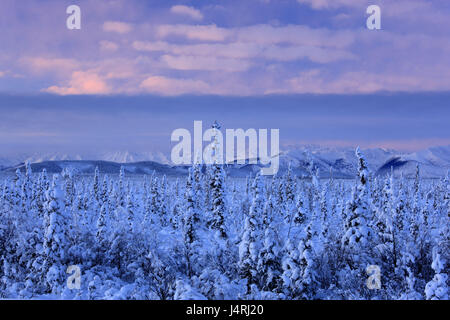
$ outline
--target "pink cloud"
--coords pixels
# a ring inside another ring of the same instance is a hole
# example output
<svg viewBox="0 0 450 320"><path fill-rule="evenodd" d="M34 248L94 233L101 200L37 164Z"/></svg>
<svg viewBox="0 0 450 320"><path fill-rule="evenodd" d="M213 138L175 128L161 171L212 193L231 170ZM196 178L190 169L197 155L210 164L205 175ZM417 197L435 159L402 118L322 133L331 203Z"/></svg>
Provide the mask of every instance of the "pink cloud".
<svg viewBox="0 0 450 320"><path fill-rule="evenodd" d="M59 58L32 57L21 58L20 63L28 68L33 72L37 73L48 72L62 73L66 73L79 68L79 62L73 59Z"/></svg>
<svg viewBox="0 0 450 320"><path fill-rule="evenodd" d="M157 35L161 38L165 38L172 35L181 36L191 40L208 41L212 41L221 42L227 40L231 43L242 43L263 45L280 44L291 44L305 46L315 46L339 48L343 48L347 47L353 43L355 39L355 33L350 31L333 31L323 28L313 28L303 25L288 25L280 27L264 24L255 25L237 28L221 28L214 25L186 25L178 24L176 25L161 25L157 27Z"/></svg>
<svg viewBox="0 0 450 320"><path fill-rule="evenodd" d="M135 50L142 51L154 52L159 51L167 51L171 50L174 46L167 42L161 41L155 41L151 42L147 41L134 41L132 45Z"/></svg>
<svg viewBox="0 0 450 320"><path fill-rule="evenodd" d="M130 32L133 28L131 24L122 22L114 21L108 21L103 24L103 30L109 32L115 32L121 34L125 34Z"/></svg>
<svg viewBox="0 0 450 320"><path fill-rule="evenodd" d="M302 4L306 4L310 6L314 9L326 9L344 7L346 6L351 7L357 7L364 6L367 1L356 0L297 0L298 3Z"/></svg>
<svg viewBox="0 0 450 320"><path fill-rule="evenodd" d="M160 41L135 41L133 44L133 48L138 51L158 52L159 51L176 55L181 55L218 57L222 57L236 59L244 59L256 57L262 55L264 47L253 43L231 42L226 44L222 43L205 43L190 45L183 45Z"/></svg>
<svg viewBox="0 0 450 320"><path fill-rule="evenodd" d="M251 64L245 60L231 59L214 57L198 56L178 56L164 55L160 58L171 68L179 70L195 70L216 71L239 72L245 71L250 68Z"/></svg>
<svg viewBox="0 0 450 320"><path fill-rule="evenodd" d="M311 61L319 63L327 63L335 61L356 59L356 56L349 52L344 50L324 48L311 46L296 46L286 47L274 46L270 46L265 50L264 57L267 59L271 59L279 61L290 61L299 60L305 58L309 59Z"/></svg>
<svg viewBox="0 0 450 320"><path fill-rule="evenodd" d="M220 43L187 45L178 45L160 41L152 42L134 41L133 46L137 51L158 52L165 52L173 55L186 56L191 56L195 64L200 64L194 60L197 59L204 60L201 57L215 58L218 64L215 68L215 70L222 70L226 66L220 58L237 59L242 59L261 58L278 61L293 61L303 59L308 59L314 62L323 63L327 63L340 60L347 60L357 58L351 52L339 49L333 49L325 47L303 46L281 46L269 44L262 44L238 42L231 42L227 44ZM214 70L210 67L204 70ZM245 65L250 65L247 61ZM199 71L204 68L198 68ZM192 70L190 68L185 70Z"/></svg>
<svg viewBox="0 0 450 320"><path fill-rule="evenodd" d="M210 86L205 82L200 80L186 79L177 79L160 76L153 76L146 79L141 83L140 88L147 92L151 93L155 93L165 95L177 95L191 93L207 93L211 91Z"/></svg>
<svg viewBox="0 0 450 320"><path fill-rule="evenodd" d="M105 40L103 40L99 42L101 50L108 51L115 51L117 50L119 46L114 42Z"/></svg>
<svg viewBox="0 0 450 320"><path fill-rule="evenodd" d="M73 73L68 86L52 86L42 91L61 95L95 94L106 94L111 91L107 84L96 74L89 72L77 71Z"/></svg>
<svg viewBox="0 0 450 320"><path fill-rule="evenodd" d="M352 32L347 30L337 30L333 31L325 28L312 28L305 25L289 25L278 27L266 24L261 24L240 28L234 29L236 39L241 42L247 42L261 44L291 44L305 46L314 46L340 48L345 48L353 44L356 35Z"/></svg>
<svg viewBox="0 0 450 320"><path fill-rule="evenodd" d="M403 74L396 72L386 72L382 74L378 74L364 71L347 72L339 75L334 79L327 76L319 69L315 69L303 72L297 77L291 78L287 80L284 87L266 92L267 93L305 93L328 94L357 94L370 93L380 91L396 91L403 92L426 91L436 91L445 90L450 82L450 73L445 74L441 74L442 77L438 79L434 77L427 77L427 81L424 81L424 74Z"/></svg>
<svg viewBox="0 0 450 320"><path fill-rule="evenodd" d="M198 10L192 7L187 6L183 5L174 5L176 6L172 6L170 10L171 12L177 14L187 16L195 20L202 20L203 18L203 14Z"/></svg>
<svg viewBox="0 0 450 320"><path fill-rule="evenodd" d="M162 38L164 38L172 35L179 36L183 36L187 38L192 40L211 41L223 41L231 34L229 30L224 28L220 28L213 24L214 25L199 25L195 26L189 25L161 25L157 27L157 35Z"/></svg>

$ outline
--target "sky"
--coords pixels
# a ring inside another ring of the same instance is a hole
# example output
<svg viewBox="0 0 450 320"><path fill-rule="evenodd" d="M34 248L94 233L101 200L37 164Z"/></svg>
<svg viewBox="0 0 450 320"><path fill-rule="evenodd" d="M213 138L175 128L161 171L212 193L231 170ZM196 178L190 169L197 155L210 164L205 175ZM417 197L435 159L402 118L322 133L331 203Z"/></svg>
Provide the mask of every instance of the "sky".
<svg viewBox="0 0 450 320"><path fill-rule="evenodd" d="M58 149L121 149L131 150L166 149L170 147L170 132L177 128L191 128L194 120L203 120L206 126L216 118L229 128L279 128L282 144L312 143L342 146L347 145L378 146L409 150L449 144L450 96L450 1L432 0L195 0L191 1L139 0L82 1L70 0L2 0L0 4L0 143L1 153L34 150L50 151ZM366 29L367 5L378 4L381 9L381 30ZM68 30L66 8L73 3L81 7L81 30Z"/></svg>

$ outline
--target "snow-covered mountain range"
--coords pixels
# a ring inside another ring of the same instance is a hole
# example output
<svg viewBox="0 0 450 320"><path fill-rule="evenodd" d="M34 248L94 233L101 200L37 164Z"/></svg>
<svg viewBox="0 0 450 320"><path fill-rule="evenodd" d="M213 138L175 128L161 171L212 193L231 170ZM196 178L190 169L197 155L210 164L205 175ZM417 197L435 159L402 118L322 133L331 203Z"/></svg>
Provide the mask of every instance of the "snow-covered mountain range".
<svg viewBox="0 0 450 320"><path fill-rule="evenodd" d="M106 161L120 163L130 163L146 161L152 161L164 164L170 164L170 156L167 155L161 152L141 152L119 151L113 152L92 153L82 154L79 153L73 154L59 152L49 153L20 154L9 156L0 156L0 169L3 168L15 166L21 163L29 162L32 163L39 163L47 161L64 161L68 160L73 161L84 161L88 160L101 161Z"/></svg>
<svg viewBox="0 0 450 320"><path fill-rule="evenodd" d="M391 149L375 148L362 150L371 171L379 175L384 175L390 172L392 168L396 174L402 174L407 177L414 176L417 164L419 165L422 177L435 178L444 176L450 168L450 146L441 146L410 153L401 152ZM280 168L285 169L291 162L291 167L300 170L306 170L308 159L312 159L319 168L322 176L328 176L331 174L337 177L354 177L357 167L357 161L354 148L345 148L310 146L303 146L295 148L289 148L284 152L280 158ZM307 171L299 173L307 175Z"/></svg>
<svg viewBox="0 0 450 320"><path fill-rule="evenodd" d="M46 167L49 172L58 172L64 167L71 166L84 173L92 173L96 165L103 168L104 173L117 173L121 163L125 165L126 172L135 173L148 173L154 170L161 173L172 175L186 174L187 168L171 166L170 156L162 152L139 152L119 151L105 153L81 155L77 154L71 155L62 153L21 155L6 157L0 157L0 170L11 171L21 166L27 161L33 164L34 170L39 171ZM406 153L388 149L375 148L362 150L372 171L380 175L384 175L390 172L393 167L395 174L402 174L408 177L413 177L417 163L419 164L422 176L428 178L435 178L444 176L450 168L450 146L442 146L411 153ZM356 159L353 148L326 147L307 145L309 146L292 146L284 148L280 155L280 174L287 170L289 163L296 176L308 176L308 164L311 159L318 168L322 177L353 178L356 172ZM232 164L227 166L231 176L245 176L258 171L260 166L247 164L242 165Z"/></svg>

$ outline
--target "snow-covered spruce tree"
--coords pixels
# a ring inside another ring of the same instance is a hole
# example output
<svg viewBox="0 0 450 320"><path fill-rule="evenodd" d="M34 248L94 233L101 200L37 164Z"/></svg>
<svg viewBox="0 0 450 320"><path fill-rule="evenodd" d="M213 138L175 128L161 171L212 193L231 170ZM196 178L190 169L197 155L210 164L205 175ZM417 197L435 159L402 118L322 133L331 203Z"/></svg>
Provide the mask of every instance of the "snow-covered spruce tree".
<svg viewBox="0 0 450 320"><path fill-rule="evenodd" d="M42 208L40 205L39 208L39 214L42 219L44 212L44 204L46 200L46 194L50 187L50 181L48 177L46 169L44 168L41 173L39 177L39 193L38 191L37 196L39 199L39 204L42 204Z"/></svg>
<svg viewBox="0 0 450 320"><path fill-rule="evenodd" d="M225 181L225 173L224 169L222 165L216 163L212 166L213 170L213 175L211 179L210 187L211 191L212 215L210 224L212 229L215 230L219 237L223 239L227 239L227 236L225 222L225 217L226 211L224 187Z"/></svg>
<svg viewBox="0 0 450 320"><path fill-rule="evenodd" d="M126 202L127 222L127 230L131 236L132 235L135 234L136 230L135 225L135 211L136 209L134 204L134 200L132 194L135 193L131 190L127 192Z"/></svg>
<svg viewBox="0 0 450 320"><path fill-rule="evenodd" d="M353 273L353 280L357 282L350 285L357 285L361 288L365 288L364 282L366 278L365 270L368 266L373 264L375 260L375 256L374 249L377 244L376 239L376 234L372 227L373 219L373 214L371 210L369 195L369 191L368 170L366 161L358 147L355 153L358 160L358 174L357 185L351 201L348 205L348 217L346 223L345 233L341 241L341 245L346 255L347 268Z"/></svg>
<svg viewBox="0 0 450 320"><path fill-rule="evenodd" d="M94 190L91 183L87 187L87 193L85 193L85 199L87 208L85 216L86 222L85 228L89 229L89 233L95 233L96 228L95 227L99 212L100 212L101 204L96 198L94 194ZM120 211L123 208L119 208Z"/></svg>
<svg viewBox="0 0 450 320"><path fill-rule="evenodd" d="M13 283L15 283L15 268L16 270L15 264L19 257L17 255L17 227L15 218L19 213L13 202L12 196L13 184L9 179L6 178L1 199L0 216L0 298L8 298L16 292L11 292Z"/></svg>
<svg viewBox="0 0 450 320"><path fill-rule="evenodd" d="M9 298L13 296L17 295L17 291L14 287L15 282L14 275L15 271L11 265L8 261L9 255L4 254L0 258L1 267L0 270L0 298Z"/></svg>
<svg viewBox="0 0 450 320"><path fill-rule="evenodd" d="M33 183L32 170L30 162L27 161L25 164L25 174L23 177L23 179L21 187L21 195L22 211L23 215L29 219L33 219L32 210L32 203L33 187Z"/></svg>
<svg viewBox="0 0 450 320"><path fill-rule="evenodd" d="M375 209L376 214L374 219L374 229L376 230L378 238L378 243L375 248L378 258L377 265L383 270L383 274L395 275L396 262L399 261L400 253L398 242L399 232L394 226L393 215L395 211L396 191L396 181L394 177L393 171L391 168L391 174L385 177L380 193L379 207ZM394 281L393 276L381 282L383 289L387 290L390 287L399 287L398 280Z"/></svg>
<svg viewBox="0 0 450 320"><path fill-rule="evenodd" d="M409 220L407 219L410 213L407 203L407 196L405 183L403 175L400 176L399 183L397 193L395 200L395 204L394 211L392 215L394 227L398 230L400 239L405 240L404 238L409 232ZM401 241L399 241L399 245L405 244Z"/></svg>
<svg viewBox="0 0 450 320"><path fill-rule="evenodd" d="M154 176L151 183L150 190L150 207L149 214L153 222L155 223L155 222L159 224L161 223L160 216L161 202L160 204L161 198L159 192L158 185L159 187L159 181L158 177Z"/></svg>
<svg viewBox="0 0 450 320"><path fill-rule="evenodd" d="M282 268L283 272L281 276L282 280L282 290L285 296L289 299L296 299L299 295L302 288L301 283L301 271L299 257L299 252L298 247L296 247L290 239L287 239L285 246L283 251L284 255L282 259Z"/></svg>
<svg viewBox="0 0 450 320"><path fill-rule="evenodd" d="M142 229L144 234L145 234L149 233L150 227L153 223L153 221L151 209L151 203L150 190L148 189L147 191L143 193L143 197L142 201L143 205L143 219L141 223L141 229Z"/></svg>
<svg viewBox="0 0 450 320"><path fill-rule="evenodd" d="M73 178L73 174L71 170L65 167L61 173L63 180L65 195L65 206L66 210L70 210L73 204L75 195L74 184Z"/></svg>
<svg viewBox="0 0 450 320"><path fill-rule="evenodd" d="M211 222L212 210L211 189L211 185L213 178L214 174L213 173L213 168L210 164L205 166L205 171L203 177L203 204L205 219L208 226Z"/></svg>
<svg viewBox="0 0 450 320"><path fill-rule="evenodd" d="M108 203L109 201L109 180L108 175L105 175L103 179L100 195L99 199L101 204L105 204L105 203L109 205ZM108 209L109 211L109 208Z"/></svg>
<svg viewBox="0 0 450 320"><path fill-rule="evenodd" d="M416 290L416 283L417 281L414 272L415 258L410 252L410 250L405 250L407 251L402 252L401 262L398 268L402 273L402 282L400 287L402 292L400 298L400 299L405 300L419 300L423 299L422 295Z"/></svg>
<svg viewBox="0 0 450 320"><path fill-rule="evenodd" d="M284 255L282 259L282 267L283 271L282 275L283 285L283 292L289 299L297 299L302 297L303 290L302 277L303 272L300 260L303 252L303 240L299 242L288 237L283 250ZM311 188L308 188L308 200L306 201L307 210L310 214L310 221L315 220L317 222L320 216L319 195L320 186L318 169L314 167L313 161L311 159L308 163L308 169L312 179ZM314 224L315 230L314 234L318 237L321 233L321 229L318 224ZM299 232L300 237L305 236L303 232Z"/></svg>
<svg viewBox="0 0 450 320"><path fill-rule="evenodd" d="M171 207L170 212L170 219L169 221L172 228L176 230L181 224L181 216L183 212L183 202L181 197L180 188L179 184L180 184L179 178L177 178L175 182L174 189L174 200Z"/></svg>
<svg viewBox="0 0 450 320"><path fill-rule="evenodd" d="M294 179L292 171L291 164L289 164L288 169L285 175L284 175L282 184L284 188L283 193L283 207L285 220L287 224L291 224L296 211L295 200L295 194L297 187L296 181Z"/></svg>
<svg viewBox="0 0 450 320"><path fill-rule="evenodd" d="M116 198L115 200L116 190L115 192L116 185L113 179L109 179L108 192L108 203L110 212L113 212L115 207L116 207Z"/></svg>
<svg viewBox="0 0 450 320"><path fill-rule="evenodd" d="M109 209L106 203L104 203L101 207L100 213L98 217L97 224L97 228L96 239L99 246L101 249L105 244L104 242L106 238L107 240L107 225L108 209Z"/></svg>
<svg viewBox="0 0 450 320"><path fill-rule="evenodd" d="M300 279L295 283L298 287L297 292L301 298L313 299L318 289L318 278L319 260L318 258L324 250L323 234L321 226L322 221L320 217L321 210L314 210L311 215L302 237L300 240L298 247L298 265L300 272Z"/></svg>
<svg viewBox="0 0 450 320"><path fill-rule="evenodd" d="M10 194L11 200L12 205L13 204L14 208L20 212L22 211L22 190L23 176L20 170L21 169L17 169L11 185L11 196ZM23 214L18 217L23 217Z"/></svg>
<svg viewBox="0 0 450 320"><path fill-rule="evenodd" d="M204 202L205 204L203 185L204 187L203 180L203 175L201 169L201 164L197 162L195 162L193 166L193 172L192 189L194 196L195 201L194 205L197 212L203 212L204 210ZM197 216L196 219L201 220L201 216Z"/></svg>
<svg viewBox="0 0 450 320"><path fill-rule="evenodd" d="M18 220L18 224L19 232L22 233L30 232L31 223L33 223L37 217L35 217L36 211L33 210L32 201L33 203L33 193L34 183L31 166L29 162L25 162L25 173L16 183L20 190L18 190L19 198L17 203L20 214L17 218Z"/></svg>
<svg viewBox="0 0 450 320"><path fill-rule="evenodd" d="M118 186L116 191L117 205L117 206L124 207L125 207L125 170L123 166L120 167Z"/></svg>
<svg viewBox="0 0 450 320"><path fill-rule="evenodd" d="M342 218L342 211L344 206L345 201L341 191L341 186L342 182L335 181L337 182L331 184L332 190L330 190L329 205L328 226L328 236L329 238L327 242L329 245L334 247L338 245L342 236L342 229L341 227L343 223ZM336 252L336 248L331 249Z"/></svg>
<svg viewBox="0 0 450 320"><path fill-rule="evenodd" d="M381 255L381 258L384 266L391 266L394 264L393 255L393 227L392 214L394 210L394 200L395 200L393 188L394 187L393 174L385 179L383 188L382 189L378 208L376 212L375 224L380 243L377 248Z"/></svg>
<svg viewBox="0 0 450 320"><path fill-rule="evenodd" d="M382 183L384 183L383 179L381 179L376 175L374 175L373 180L373 185L371 191L371 196L372 202L375 208L379 208L381 206L382 194Z"/></svg>
<svg viewBox="0 0 450 320"><path fill-rule="evenodd" d="M278 292L281 288L281 277L282 271L280 254L281 250L279 242L277 238L277 231L274 225L273 216L273 204L272 195L269 195L264 207L263 214L263 226L265 227L263 241L263 245L259 253L257 267L257 274L260 276L259 287L264 291Z"/></svg>
<svg viewBox="0 0 450 320"><path fill-rule="evenodd" d="M324 239L323 224L320 222L323 221L322 214L320 197L322 186L321 186L319 177L320 177L318 168L314 166L313 162L310 162L309 170L311 175L311 186L310 190L311 194L311 202L310 200L311 207L310 220L308 225L310 225L313 227L314 241L317 243L323 243ZM323 248L323 246L316 246L315 250L317 255L321 255Z"/></svg>
<svg viewBox="0 0 450 320"><path fill-rule="evenodd" d="M207 298L190 285L187 280L181 280L181 279L176 281L175 286L174 300L207 300Z"/></svg>
<svg viewBox="0 0 450 320"><path fill-rule="evenodd" d="M437 219L437 224L444 223L442 222L447 222L447 219L443 219L447 216L446 218L450 218L450 211L448 205L449 204L450 188L449 186L450 182L449 172L448 170L446 176L442 177L436 185L435 187L435 191L437 203L435 204L436 212L435 219ZM437 229L436 232L440 232Z"/></svg>
<svg viewBox="0 0 450 320"><path fill-rule="evenodd" d="M407 187L405 179L402 174L399 182L399 186L395 203L394 210L392 214L393 226L393 230L392 234L393 238L393 243L394 271L397 278L404 290L412 291L411 284L411 280L414 276L413 274L414 270L415 258L417 255L416 243L413 242L410 225L412 213L408 205L408 196L406 191Z"/></svg>
<svg viewBox="0 0 450 320"><path fill-rule="evenodd" d="M284 188L283 181L282 177L275 175L273 178L273 184L272 191L273 199L275 210L274 215L284 217L283 203L284 201Z"/></svg>
<svg viewBox="0 0 450 320"><path fill-rule="evenodd" d="M43 201L42 201L40 193L42 192L41 187L41 177L42 173L40 173L35 181L33 188L32 201L32 210L34 210L40 219L41 217L42 219L43 209Z"/></svg>
<svg viewBox="0 0 450 320"><path fill-rule="evenodd" d="M140 254L144 254L145 247L141 245L140 239L142 239L140 230L138 228L140 224L137 223L139 215L139 204L136 200L137 196L135 198L136 192L133 186L127 187L128 191L126 197L126 224L125 228L126 236L126 251L124 254L127 265L135 261Z"/></svg>
<svg viewBox="0 0 450 320"><path fill-rule="evenodd" d="M301 298L306 299L314 299L317 292L319 286L318 271L319 266L317 262L317 257L315 253L314 246L315 242L314 241L312 232L308 229L305 239L301 240L298 248L299 252L299 258L298 258L301 276L298 282L297 280L298 290Z"/></svg>
<svg viewBox="0 0 450 320"><path fill-rule="evenodd" d="M100 184L100 174L98 166L96 166L94 172L93 189L93 193L94 197L97 202L100 202L101 187Z"/></svg>
<svg viewBox="0 0 450 320"><path fill-rule="evenodd" d="M395 232L393 234L394 243L399 249L399 253L400 257L394 262L396 267L395 272L400 282L400 287L402 292L401 299L414 300L422 299L421 295L416 288L416 274L418 269L416 267L416 260L419 256L418 243L418 228L416 218L413 213L408 204L408 196L406 192L407 185L402 175L400 183L400 187L398 192L397 203L393 216ZM419 172L417 168L416 174L416 178L414 182L414 187L419 189L418 180ZM401 223L398 222L402 219Z"/></svg>
<svg viewBox="0 0 450 320"><path fill-rule="evenodd" d="M292 222L292 226L295 227L295 226L299 227L303 225L303 224L306 220L308 213L309 204L308 203L308 198L307 198L305 193L306 185L305 183L301 183L298 193L297 198L296 207L296 211Z"/></svg>
<svg viewBox="0 0 450 320"><path fill-rule="evenodd" d="M245 216L243 212L241 207L243 199L245 196L244 192L238 187L236 182L232 182L230 190L229 202L228 211L229 216L228 223L229 221L228 229L230 233L230 238L238 237L240 240L242 237L243 230L242 226L242 222Z"/></svg>
<svg viewBox="0 0 450 320"><path fill-rule="evenodd" d="M124 169L121 165L118 182L114 186L112 194L115 201L114 211L110 212L111 233L108 240L109 246L106 255L108 261L108 265L117 269L120 273L126 266L126 262L124 256L124 252L126 249L127 235L127 223L126 200L127 195L126 191L124 173Z"/></svg>
<svg viewBox="0 0 450 320"><path fill-rule="evenodd" d="M433 279L426 284L425 290L426 300L449 300L448 291L448 275L446 272L446 260L441 254L445 249L445 248L441 246L445 243L441 242L433 248L433 257L432 268L435 272ZM448 246L446 249L448 252Z"/></svg>
<svg viewBox="0 0 450 320"><path fill-rule="evenodd" d="M109 240L110 245L107 251L106 256L108 260L108 264L120 272L124 272L126 270L127 262L127 248L128 238L129 234L127 232L128 228L126 228L127 223L125 218L125 221L121 220L116 221Z"/></svg>
<svg viewBox="0 0 450 320"><path fill-rule="evenodd" d="M150 251L146 258L148 262L148 273L147 273L149 277L150 289L158 296L160 300L169 300L173 299L176 282L175 273L173 269L170 265L166 265L159 257L155 251Z"/></svg>
<svg viewBox="0 0 450 320"><path fill-rule="evenodd" d="M320 197L319 195L321 217L322 229L322 236L325 242L329 239L329 231L330 225L329 227L330 213L330 203L329 194L332 189L332 182L331 177L328 182L321 188Z"/></svg>
<svg viewBox="0 0 450 320"><path fill-rule="evenodd" d="M450 170L447 170L447 173L445 177L442 181L443 186L442 187L443 201L442 205L444 210L443 209L444 214L443 218L450 218ZM445 215L446 212L446 217Z"/></svg>
<svg viewBox="0 0 450 320"><path fill-rule="evenodd" d="M241 218L245 217L248 213L250 209L251 204L250 199L250 189L251 185L250 178L246 176L245 185L245 190L244 188L242 197L239 202L238 207L238 214L239 212ZM238 218L237 216L236 219Z"/></svg>
<svg viewBox="0 0 450 320"><path fill-rule="evenodd" d="M86 217L88 209L89 209L87 203L85 196L80 189L80 192L76 195L75 196L74 201L72 207L72 214L74 218L74 223L75 227L79 229L81 231L87 231L87 229L85 228L88 223Z"/></svg>
<svg viewBox="0 0 450 320"><path fill-rule="evenodd" d="M214 267L206 267L199 276L195 276L191 279L192 286L199 292L208 299L215 300L227 300L246 297L247 290L246 281L245 279L240 279L237 277L228 275Z"/></svg>
<svg viewBox="0 0 450 320"><path fill-rule="evenodd" d="M66 253L68 249L68 234L67 218L65 210L64 193L62 187L61 177L54 174L51 186L46 196L45 211L46 221L43 248L43 262L42 271L47 292L59 293L65 280L65 270L63 266L66 264L67 258Z"/></svg>
<svg viewBox="0 0 450 320"><path fill-rule="evenodd" d="M11 195L12 193L12 187L11 182L9 179L5 179L2 190L0 205L1 203L0 210L0 214L4 217L12 215L14 209Z"/></svg>
<svg viewBox="0 0 450 320"><path fill-rule="evenodd" d="M427 237L431 236L432 229L433 223L433 217L435 210L434 204L435 202L434 190L428 190L430 191L426 192L425 198L425 202L421 210L424 221L424 226L426 227L427 231Z"/></svg>
<svg viewBox="0 0 450 320"><path fill-rule="evenodd" d="M421 191L420 175L420 171L419 164L417 164L416 169L413 187L413 197L412 214L410 218L410 225L413 238L416 240L422 235L421 228L424 222L421 210L422 206L423 208L423 203Z"/></svg>
<svg viewBox="0 0 450 320"><path fill-rule="evenodd" d="M165 175L163 175L163 176L160 183L158 195L159 197L159 209L158 209L161 226L166 227L168 224L169 219L168 215L168 211L166 198L167 194L166 195L167 187L167 179Z"/></svg>
<svg viewBox="0 0 450 320"><path fill-rule="evenodd" d="M258 262L258 257L260 248L261 234L259 219L261 218L263 211L263 186L259 172L255 178L252 187L253 201L248 214L245 218L244 231L239 247L239 265L240 273L243 278L247 279L248 293L250 293L251 285L258 284L260 279L257 268Z"/></svg>
<svg viewBox="0 0 450 320"><path fill-rule="evenodd" d="M410 256L403 264L406 262L406 269L408 273L406 280L410 299L422 299L421 294L417 293L417 291L423 291L414 289L417 285L416 277L422 275L422 265L426 263L427 252L429 249L425 242L426 236L426 230L424 226L424 221L421 209L423 206L421 192L420 173L419 166L417 163L412 193L412 205L409 211L405 217L405 226L408 226L408 230L404 230L404 240L406 244L406 249L402 252L407 252Z"/></svg>
<svg viewBox="0 0 450 320"><path fill-rule="evenodd" d="M36 198L34 189L37 184L33 179L31 167L30 163L26 163L25 168L25 175L23 176L21 192L21 209L11 212L14 218L16 227L15 240L12 242L16 244L15 254L10 257L10 263L11 270L15 271L15 280L23 282L26 288L21 288L19 295L22 298L29 298L35 291L35 285L38 281L37 271L33 268L33 263L37 260L39 251L41 247L43 235L42 224L37 208L35 205Z"/></svg>
<svg viewBox="0 0 450 320"><path fill-rule="evenodd" d="M190 279L198 270L194 267L195 263L199 261L198 252L199 248L198 233L198 222L199 222L197 209L196 208L196 202L195 193L193 187L194 181L193 172L192 168L190 168L186 186L185 195L185 208L183 217L182 222L182 230L184 243L185 253L185 258L187 266L187 275Z"/></svg>

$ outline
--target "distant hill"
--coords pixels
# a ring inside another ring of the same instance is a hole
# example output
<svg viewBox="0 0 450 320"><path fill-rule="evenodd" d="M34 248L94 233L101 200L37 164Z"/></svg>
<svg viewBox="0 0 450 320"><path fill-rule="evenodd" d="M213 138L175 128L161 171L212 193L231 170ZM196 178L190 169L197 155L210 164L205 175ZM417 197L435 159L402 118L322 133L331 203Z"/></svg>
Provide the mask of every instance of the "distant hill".
<svg viewBox="0 0 450 320"><path fill-rule="evenodd" d="M32 163L31 166L33 172L41 172L44 168L49 173L59 173L66 168L70 168L74 173L81 174L93 174L97 166L100 172L106 174L118 174L123 165L125 173L142 175L147 174L151 174L155 172L159 174L163 174L170 176L185 175L188 171L187 167L180 166L176 167L158 163L157 162L147 161L131 163L121 163L106 161L80 160L63 160L59 161L45 161L37 163ZM22 164L4 169L5 172L14 172L18 169L24 172L25 166L22 162Z"/></svg>
<svg viewBox="0 0 450 320"><path fill-rule="evenodd" d="M65 168L70 167L76 172L82 174L92 174L97 166L102 174L117 174L123 165L126 173L143 175L155 172L162 175L173 176L188 175L188 166L174 166L169 164L168 157L161 153L154 154L148 153L132 153L128 152L122 153L115 152L107 154L103 154L98 158L115 159L111 160L100 159L96 160L90 160L78 155L72 158L68 155L54 155L27 157L22 156L22 162L11 158L0 158L0 171L7 172L13 172L19 168L23 171L25 161L31 161L33 172L41 172L44 168L50 173L59 173ZM420 166L422 178L438 178L444 176L450 168L450 146L425 149L419 152L411 153L402 153L394 150L382 149L367 149L363 151L371 171L379 175L386 175L393 169L396 175L402 174L407 177L414 177L416 165ZM356 175L357 164L353 148L334 148L314 146L289 147L280 153L280 165L279 174L283 174L290 165L294 174L300 177L309 177L308 166L311 159L319 170L320 176L324 178L332 176L336 178L352 178ZM260 170L261 166L247 163L243 164L231 163L226 166L228 175L235 177L245 177L249 175L254 175ZM160 159L160 161L147 160L149 158Z"/></svg>

